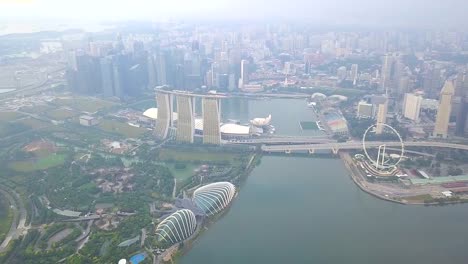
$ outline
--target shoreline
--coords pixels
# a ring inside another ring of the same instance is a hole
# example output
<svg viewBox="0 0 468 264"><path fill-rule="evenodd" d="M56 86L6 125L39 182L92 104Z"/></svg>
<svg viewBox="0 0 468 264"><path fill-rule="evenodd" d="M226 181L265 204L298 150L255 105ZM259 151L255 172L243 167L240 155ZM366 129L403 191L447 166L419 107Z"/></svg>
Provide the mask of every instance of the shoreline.
<svg viewBox="0 0 468 264"><path fill-rule="evenodd" d="M171 262L176 264L179 263L180 259L190 251L194 245L203 234L205 232L209 229L209 227L217 223L221 219L227 215L231 208L232 204L239 194L242 185L244 184L251 172L255 167L257 158L261 158L261 154L260 156L255 152L251 157L244 171L244 173L233 179L240 181L235 195L233 199L225 209L218 213L219 214L214 215L212 219L206 218L199 228L198 233L194 235L191 239L184 241L184 246L179 250L173 258Z"/></svg>
<svg viewBox="0 0 468 264"><path fill-rule="evenodd" d="M359 172L355 171L356 169L355 164L349 161L350 157L348 152L340 152L339 155L340 158L344 164L348 172L350 177L355 184L364 192L374 197L385 201L399 204L403 205L436 206L450 205L457 204L462 204L467 202L461 201L453 201L447 200L442 204L435 202L429 202L431 203L423 202L414 202L403 199L402 200L398 200L394 198L385 196L377 193L369 189L361 183L362 179L360 177Z"/></svg>
<svg viewBox="0 0 468 264"><path fill-rule="evenodd" d="M401 204L406 205L411 204L413 203L409 203L401 201L375 193L368 189L362 184L360 179L358 179L359 176L355 174L359 174L353 168L354 164L350 164L348 160L349 156L350 157L348 153L344 153L340 152L339 155L349 173L352 180L361 190L370 195L385 201Z"/></svg>

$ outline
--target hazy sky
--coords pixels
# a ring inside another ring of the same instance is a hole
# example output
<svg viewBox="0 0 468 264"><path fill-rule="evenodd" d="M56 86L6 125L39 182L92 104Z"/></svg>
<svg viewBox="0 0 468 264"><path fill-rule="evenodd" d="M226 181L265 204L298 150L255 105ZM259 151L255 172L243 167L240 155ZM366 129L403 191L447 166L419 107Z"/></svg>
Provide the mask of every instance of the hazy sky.
<svg viewBox="0 0 468 264"><path fill-rule="evenodd" d="M365 25L376 26L380 25L411 26L468 26L468 0L268 0L129 0L125 1L121 0L0 0L0 18L6 18L12 20L23 18L53 18L83 20L88 20L167 19L206 19L210 20L237 19L262 20L280 19L301 20L319 24L336 25Z"/></svg>

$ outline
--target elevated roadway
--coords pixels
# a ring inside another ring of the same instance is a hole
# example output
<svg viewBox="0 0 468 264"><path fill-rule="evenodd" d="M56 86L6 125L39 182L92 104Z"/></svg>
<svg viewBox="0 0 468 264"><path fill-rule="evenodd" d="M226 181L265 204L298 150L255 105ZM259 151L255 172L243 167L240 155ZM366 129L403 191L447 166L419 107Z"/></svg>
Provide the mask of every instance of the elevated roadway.
<svg viewBox="0 0 468 264"><path fill-rule="evenodd" d="M277 136L273 137L265 137L253 138L234 140L230 140L226 143L233 144L289 144L307 144L328 143L332 143L337 141L332 139L331 139L326 136L321 136L299 137Z"/></svg>
<svg viewBox="0 0 468 264"><path fill-rule="evenodd" d="M308 144L296 145L264 145L261 147L262 151L267 152L278 152L291 153L297 151L309 151L309 153L313 153L317 150L331 150L335 153L338 153L339 150L363 149L362 142L355 141L353 142L331 143ZM468 145L442 142L428 141L418 141L414 142L404 142L404 147L435 147L457 149L464 150L468 150ZM384 144L388 147L398 147L402 144L399 142L389 142L377 141L375 142L366 142L366 147L372 148L376 148Z"/></svg>

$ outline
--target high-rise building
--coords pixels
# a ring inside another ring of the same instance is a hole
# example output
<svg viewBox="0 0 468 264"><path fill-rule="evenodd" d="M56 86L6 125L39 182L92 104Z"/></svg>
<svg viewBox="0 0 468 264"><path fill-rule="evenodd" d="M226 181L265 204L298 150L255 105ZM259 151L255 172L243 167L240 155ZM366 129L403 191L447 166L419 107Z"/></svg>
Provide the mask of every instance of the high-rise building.
<svg viewBox="0 0 468 264"><path fill-rule="evenodd" d="M148 88L152 89L158 85L157 78L157 73L155 59L156 59L154 55L153 54L149 54L147 58L148 77Z"/></svg>
<svg viewBox="0 0 468 264"><path fill-rule="evenodd" d="M446 138L448 135L448 128L450 116L452 97L454 94L454 86L452 81L446 81L444 86L442 89L440 96L439 103L433 135L435 137L439 137Z"/></svg>
<svg viewBox="0 0 468 264"><path fill-rule="evenodd" d="M403 109L403 115L404 117L416 122L419 122L419 117L421 108L421 104L423 99L420 95L416 95L412 93L406 93L404 98Z"/></svg>
<svg viewBox="0 0 468 264"><path fill-rule="evenodd" d="M165 93L157 93L156 98L158 108L158 112L155 131L155 136L160 139L166 139L169 133L169 130L172 125L173 116L172 115L172 95Z"/></svg>
<svg viewBox="0 0 468 264"><path fill-rule="evenodd" d="M239 81L239 88L242 88L242 86L249 83L249 69L248 61L246 60L241 60L241 70L240 74L241 74Z"/></svg>
<svg viewBox="0 0 468 264"><path fill-rule="evenodd" d="M104 96L109 97L115 96L114 86L113 65L112 58L111 56L107 56L100 59L101 79L101 83L103 94Z"/></svg>
<svg viewBox="0 0 468 264"><path fill-rule="evenodd" d="M388 100L385 96L385 99L383 103L378 104L377 109L377 113L376 120L377 118L376 124L376 128L375 130L376 134L382 134L384 129L384 124L386 123L388 104Z"/></svg>
<svg viewBox="0 0 468 264"><path fill-rule="evenodd" d="M465 72L464 74L458 74L457 79L455 85L455 94L452 103L452 111L456 119L456 123L455 134L458 136L464 136L468 130L468 126L467 128L468 122L468 77Z"/></svg>
<svg viewBox="0 0 468 264"><path fill-rule="evenodd" d="M427 95L431 98L436 98L440 88L442 84L442 80L441 71L440 67L434 63L429 64L425 65L425 69L423 75L423 89Z"/></svg>
<svg viewBox="0 0 468 264"><path fill-rule="evenodd" d="M351 76L350 76L354 86L355 85L357 84L358 74L358 64L352 64L351 67Z"/></svg>
<svg viewBox="0 0 468 264"><path fill-rule="evenodd" d="M156 72L157 80L157 85L166 85L168 84L167 80L166 69L166 61L163 53L159 52L161 53L156 54L155 63Z"/></svg>
<svg viewBox="0 0 468 264"><path fill-rule="evenodd" d="M194 141L195 124L194 119L194 100L192 96L186 95L176 95L177 106L178 116L177 127L176 140L180 142L193 143Z"/></svg>
<svg viewBox="0 0 468 264"><path fill-rule="evenodd" d="M371 118L373 115L373 106L372 104L365 101L360 101L358 104L357 112L357 116L360 118Z"/></svg>
<svg viewBox="0 0 468 264"><path fill-rule="evenodd" d="M386 54L383 58L381 73L380 90L381 92L385 92L386 93L389 88L391 80L391 74L393 59L389 54Z"/></svg>
<svg viewBox="0 0 468 264"><path fill-rule="evenodd" d="M221 143L220 124L220 103L219 99L215 98L204 97L202 100L203 122L203 144L215 144L217 145Z"/></svg>

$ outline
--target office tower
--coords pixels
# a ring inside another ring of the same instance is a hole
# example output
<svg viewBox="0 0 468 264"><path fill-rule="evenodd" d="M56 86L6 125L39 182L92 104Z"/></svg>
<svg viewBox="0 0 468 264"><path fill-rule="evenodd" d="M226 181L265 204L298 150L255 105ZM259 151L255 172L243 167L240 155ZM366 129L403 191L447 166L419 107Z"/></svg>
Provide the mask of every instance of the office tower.
<svg viewBox="0 0 468 264"><path fill-rule="evenodd" d="M229 74L229 79L228 90L230 91L234 91L236 88L236 80L235 75L236 74L233 73Z"/></svg>
<svg viewBox="0 0 468 264"><path fill-rule="evenodd" d="M117 97L122 98L124 95L123 84L121 71L118 64L114 63L113 66L112 70L113 82L113 95Z"/></svg>
<svg viewBox="0 0 468 264"><path fill-rule="evenodd" d="M439 137L446 138L448 134L448 128L450 116L452 96L454 95L454 87L452 81L446 81L444 86L442 89L440 96L439 103L434 130L433 135L435 137Z"/></svg>
<svg viewBox="0 0 468 264"><path fill-rule="evenodd" d="M373 105L365 101L360 101L358 104L357 112L357 116L360 118L369 118L373 116Z"/></svg>
<svg viewBox="0 0 468 264"><path fill-rule="evenodd" d="M149 54L147 57L147 61L148 75L148 88L152 89L158 85L157 78L156 62L155 61L156 59L154 55L153 54Z"/></svg>
<svg viewBox="0 0 468 264"><path fill-rule="evenodd" d="M386 123L388 104L388 100L385 96L385 99L383 103L378 104L377 109L377 117L376 128L375 130L376 134L382 134L384 129L383 123L384 124Z"/></svg>
<svg viewBox="0 0 468 264"><path fill-rule="evenodd" d="M242 84L248 84L249 82L249 62L246 60L241 60L241 76Z"/></svg>
<svg viewBox="0 0 468 264"><path fill-rule="evenodd" d="M382 67L381 72L380 91L386 93L390 85L391 78L391 74L393 58L388 54L386 54L383 59Z"/></svg>
<svg viewBox="0 0 468 264"><path fill-rule="evenodd" d="M351 79L353 83L354 87L356 85L358 77L358 64L352 64L351 67Z"/></svg>
<svg viewBox="0 0 468 264"><path fill-rule="evenodd" d="M220 124L220 103L219 99L213 98L205 97L202 99L203 123L203 144L215 144L217 145L221 143Z"/></svg>
<svg viewBox="0 0 468 264"><path fill-rule="evenodd" d="M340 81L345 80L347 76L347 68L344 66L342 66L337 69L337 76Z"/></svg>
<svg viewBox="0 0 468 264"><path fill-rule="evenodd" d="M217 86L219 90L223 91L227 91L228 90L229 80L229 75L227 74L218 74L217 79L216 77L217 81L216 86Z"/></svg>
<svg viewBox="0 0 468 264"><path fill-rule="evenodd" d="M67 70L67 76L68 84L72 92L80 93L81 94L94 95L100 92L101 84L100 65L99 60L88 55L83 52L79 53L76 53L75 59L69 59L73 63L77 62L76 65L70 65ZM76 66L76 71L74 68Z"/></svg>
<svg viewBox="0 0 468 264"><path fill-rule="evenodd" d="M421 96L410 93L406 93L404 98L403 109L403 115L404 117L416 122L419 122L419 117L421 106L422 101L423 99Z"/></svg>
<svg viewBox="0 0 468 264"><path fill-rule="evenodd" d="M452 107L452 111L456 118L456 123L455 134L458 136L463 136L466 134L468 121L468 77L465 72L457 75L457 79L455 85L455 94L452 102L453 106ZM455 107L455 102L457 104Z"/></svg>
<svg viewBox="0 0 468 264"><path fill-rule="evenodd" d="M117 97L122 98L126 95L128 90L130 89L130 85L129 70L131 66L130 61L128 56L123 54L119 54L114 57L114 70L113 74L114 80L114 95Z"/></svg>
<svg viewBox="0 0 468 264"><path fill-rule="evenodd" d="M103 93L104 96L109 97L115 96L114 86L113 65L112 58L111 56L107 56L100 59L101 80L101 84Z"/></svg>
<svg viewBox="0 0 468 264"><path fill-rule="evenodd" d="M160 52L157 54L156 55L155 60L155 64L157 80L157 85L161 86L162 85L166 85L168 84L167 80L166 69L166 63L164 55L164 53Z"/></svg>
<svg viewBox="0 0 468 264"><path fill-rule="evenodd" d="M431 98L436 98L442 83L441 69L434 63L425 66L425 70L423 76L423 89L427 95Z"/></svg>
<svg viewBox="0 0 468 264"><path fill-rule="evenodd" d="M156 123L155 134L157 138L162 139L167 138L169 130L172 125L173 118L172 113L172 95L164 93L157 93L156 98L158 109L158 113Z"/></svg>
<svg viewBox="0 0 468 264"><path fill-rule="evenodd" d="M219 71L219 67L218 63L214 62L211 66L211 82L212 86L217 86L218 82L217 77L218 79Z"/></svg>
<svg viewBox="0 0 468 264"><path fill-rule="evenodd" d="M176 140L179 142L193 143L194 139L194 132L195 128L194 119L194 102L193 97L189 96L181 95L177 95L176 99L177 103L178 119L177 123L177 127Z"/></svg>

